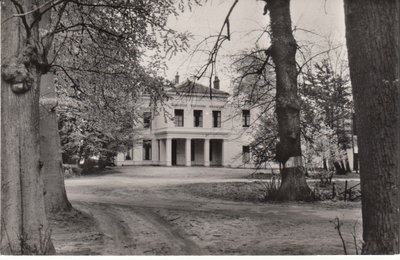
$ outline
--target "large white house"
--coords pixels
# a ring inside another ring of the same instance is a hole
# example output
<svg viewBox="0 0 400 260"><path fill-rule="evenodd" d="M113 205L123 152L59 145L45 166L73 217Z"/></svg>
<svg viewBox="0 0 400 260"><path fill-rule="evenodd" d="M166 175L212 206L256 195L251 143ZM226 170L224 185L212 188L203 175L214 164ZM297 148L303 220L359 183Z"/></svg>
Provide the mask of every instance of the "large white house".
<svg viewBox="0 0 400 260"><path fill-rule="evenodd" d="M249 127L257 117L256 113L252 110L235 108L229 101L229 93L220 90L218 77L214 82L214 89L189 81L180 84L178 75L175 80L177 86L166 91L171 98L154 113L149 99L143 98L142 112L143 118L142 126L135 130L141 135L132 144L131 149L125 153L118 154L116 161L117 165L128 165L199 166L248 167L254 166L250 161L249 145L252 140Z"/></svg>

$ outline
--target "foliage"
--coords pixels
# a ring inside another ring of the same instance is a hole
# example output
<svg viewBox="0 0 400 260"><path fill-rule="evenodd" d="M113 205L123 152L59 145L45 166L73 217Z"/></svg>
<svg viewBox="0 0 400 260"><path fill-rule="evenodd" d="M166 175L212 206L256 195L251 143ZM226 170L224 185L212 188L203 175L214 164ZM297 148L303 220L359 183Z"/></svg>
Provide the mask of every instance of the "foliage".
<svg viewBox="0 0 400 260"><path fill-rule="evenodd" d="M256 48L247 51L233 57L234 72L235 76L232 83L233 89L233 103L239 109L244 107L258 112L259 116L257 124L250 127L254 140L250 145L250 149L253 161L259 166L266 162L271 161L275 159L275 147L279 140L277 134L278 128L276 116L274 112L275 108L275 73L273 70L273 64L268 63L268 56L267 51L257 46Z"/></svg>
<svg viewBox="0 0 400 260"><path fill-rule="evenodd" d="M302 96L303 106L303 128L306 134L304 136L308 137L308 141L312 142L314 133L326 127L334 132L328 138L336 137L338 146L344 150L348 148L350 144L349 133L352 112L351 91L349 81L349 77L333 70L332 65L329 58L324 58L323 60L314 64L314 70L309 70L303 74L303 84L299 85Z"/></svg>
<svg viewBox="0 0 400 260"><path fill-rule="evenodd" d="M261 193L262 191L263 196L262 200L265 201L273 201L277 200L278 192L280 188L281 184L281 180L280 175L273 175L270 181L257 181L255 182L260 188Z"/></svg>
<svg viewBox="0 0 400 260"><path fill-rule="evenodd" d="M340 169L344 171L338 162L342 162L346 157L346 149L350 148L351 140L352 99L350 86L346 68L338 68L334 69L332 58L327 56L320 61L314 63L314 66L309 68L307 72L302 74L302 84L300 84L300 91L302 99L301 121L302 125L302 135L305 141L305 153L306 161L311 167L315 167L313 160L316 156L333 161Z"/></svg>
<svg viewBox="0 0 400 260"><path fill-rule="evenodd" d="M49 55L49 64L58 76L57 90L62 104L59 110L60 122L60 131L65 157L76 159L96 155L110 157L132 142L134 135L133 131L140 121L140 114L138 100L144 95L148 97L150 103L154 104L167 98L163 91L163 87L169 84L159 74L165 69L164 58L187 48L190 34L177 32L165 26L170 15L178 15L178 11L200 2L196 0L188 1L172 0L166 1L156 0L146 1L104 0L98 1L76 0L54 2L51 7L53 28L47 32L53 37L53 47Z"/></svg>
<svg viewBox="0 0 400 260"><path fill-rule="evenodd" d="M321 167L320 162L316 163L315 158L325 158L340 161L345 159L345 149L350 147L350 137L352 108L351 93L347 68L342 65L343 58L335 59L327 55L320 61L315 61L313 66L307 66L308 70L300 75L299 93L301 98L301 131L303 143L303 154L308 168ZM276 116L274 112L275 106L274 92L275 77L273 71L274 64L268 61L268 51L258 48L236 56L234 61L236 77L233 81L235 99L238 107L246 106L260 110L260 124L252 128L254 139L251 145L252 158L259 167L264 162L275 160L276 145L279 140ZM339 65L334 65L334 61Z"/></svg>

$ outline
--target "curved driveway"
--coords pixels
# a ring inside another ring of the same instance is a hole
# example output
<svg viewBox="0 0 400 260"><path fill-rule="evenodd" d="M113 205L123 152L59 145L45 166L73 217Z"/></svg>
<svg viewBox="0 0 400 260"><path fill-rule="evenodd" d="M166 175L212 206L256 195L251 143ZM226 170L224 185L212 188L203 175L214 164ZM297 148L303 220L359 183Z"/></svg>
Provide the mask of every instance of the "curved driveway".
<svg viewBox="0 0 400 260"><path fill-rule="evenodd" d="M96 219L98 229L104 236L104 245L101 254L124 255L184 255L229 254L272 255L279 254L343 254L341 242L331 221L337 216L344 222L343 232L351 248L351 232L355 221L362 219L359 204L350 205L342 202L333 203L284 203L280 204L239 202L196 196L186 189L182 189L182 185L189 184L236 182L253 181L246 178L254 171L245 169L165 167L131 167L118 167L108 171L106 175L74 178L65 180L68 197L75 208L90 214Z"/></svg>

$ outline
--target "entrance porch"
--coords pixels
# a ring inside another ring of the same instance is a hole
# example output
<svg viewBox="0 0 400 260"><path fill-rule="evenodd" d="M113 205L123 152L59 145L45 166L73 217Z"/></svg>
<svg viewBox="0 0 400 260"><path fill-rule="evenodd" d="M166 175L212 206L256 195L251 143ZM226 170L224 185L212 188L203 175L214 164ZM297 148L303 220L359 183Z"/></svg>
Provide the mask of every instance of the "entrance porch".
<svg viewBox="0 0 400 260"><path fill-rule="evenodd" d="M154 157L153 163L158 165L175 166L223 166L223 139L213 139L169 138L164 139L156 139L154 142L159 150L157 156Z"/></svg>

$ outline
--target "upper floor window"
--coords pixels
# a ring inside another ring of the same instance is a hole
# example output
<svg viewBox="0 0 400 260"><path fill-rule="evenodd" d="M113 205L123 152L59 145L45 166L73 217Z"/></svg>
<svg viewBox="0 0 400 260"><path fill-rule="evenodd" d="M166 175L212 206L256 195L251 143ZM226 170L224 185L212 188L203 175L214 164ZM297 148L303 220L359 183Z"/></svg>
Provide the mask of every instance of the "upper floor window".
<svg viewBox="0 0 400 260"><path fill-rule="evenodd" d="M242 110L242 126L245 127L249 127L250 125L250 110Z"/></svg>
<svg viewBox="0 0 400 260"><path fill-rule="evenodd" d="M151 123L151 112L144 112L143 115L143 124L144 128L149 128Z"/></svg>
<svg viewBox="0 0 400 260"><path fill-rule="evenodd" d="M203 111L201 110L194 110L193 114L194 118L194 127L203 127Z"/></svg>
<svg viewBox="0 0 400 260"><path fill-rule="evenodd" d="M175 109L175 116L174 120L175 126L179 127L183 127L184 125L184 110L180 109Z"/></svg>
<svg viewBox="0 0 400 260"><path fill-rule="evenodd" d="M152 160L152 145L151 140L143 140L143 160Z"/></svg>
<svg viewBox="0 0 400 260"><path fill-rule="evenodd" d="M220 128L221 126L221 111L212 111L213 117L213 127L216 128Z"/></svg>

